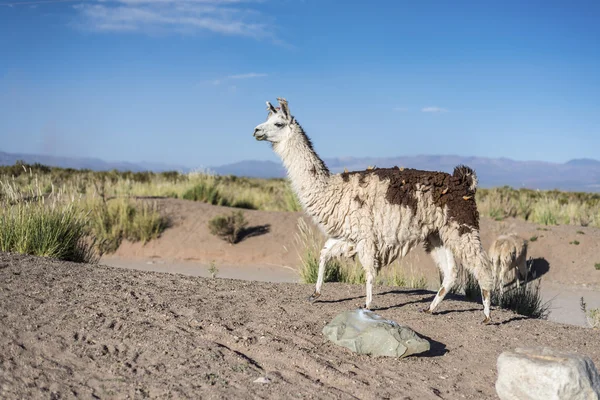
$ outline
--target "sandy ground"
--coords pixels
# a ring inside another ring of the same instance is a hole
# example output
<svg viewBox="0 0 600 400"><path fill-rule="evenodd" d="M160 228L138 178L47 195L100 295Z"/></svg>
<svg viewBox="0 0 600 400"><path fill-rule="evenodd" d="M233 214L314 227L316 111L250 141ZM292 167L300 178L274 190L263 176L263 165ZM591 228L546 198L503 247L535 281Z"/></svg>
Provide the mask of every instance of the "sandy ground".
<svg viewBox="0 0 600 400"><path fill-rule="evenodd" d="M597 331L543 321L524 319L507 311L493 310L493 325L483 325L481 306L456 299L446 299L435 316L419 312L433 297L429 292L379 288L375 297L379 314L410 326L433 343L431 351L420 357L412 356L403 360L359 356L325 341L321 333L322 327L340 312L354 308L363 301L363 287L328 283L320 302L311 304L305 300L312 291L312 285L255 282L206 278L67 263L32 257L0 253L0 397L4 399L31 398L300 398L495 399L496 359L502 351L520 346L545 345L588 355L599 366L600 354ZM270 383L253 383L258 377L267 377Z"/></svg>
<svg viewBox="0 0 600 400"><path fill-rule="evenodd" d="M571 286L549 282L545 282L540 286L543 303L548 302L550 307L548 320L556 322L584 327L588 326L584 313L580 310L580 300L583 296L589 309L600 308L600 291L577 286ZM216 276L221 278L268 282L301 283L301 279L296 269L288 267L280 267L253 265L226 265L220 264ZM211 277L210 265L186 261L155 259L148 260L111 258L105 261L107 265L121 268L168 273L176 273L190 276Z"/></svg>

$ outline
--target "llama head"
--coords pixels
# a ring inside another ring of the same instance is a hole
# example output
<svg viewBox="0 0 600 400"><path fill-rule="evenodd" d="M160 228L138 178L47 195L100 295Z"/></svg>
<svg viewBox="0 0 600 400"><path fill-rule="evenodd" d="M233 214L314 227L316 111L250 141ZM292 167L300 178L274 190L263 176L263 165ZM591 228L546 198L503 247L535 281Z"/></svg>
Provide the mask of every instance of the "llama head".
<svg viewBox="0 0 600 400"><path fill-rule="evenodd" d="M287 102L284 98L278 98L279 107L274 107L270 102L266 101L268 113L267 121L255 127L253 136L260 141L265 140L274 143L280 142L288 138L294 134L294 130L292 129L292 125L294 122L294 117L290 114Z"/></svg>

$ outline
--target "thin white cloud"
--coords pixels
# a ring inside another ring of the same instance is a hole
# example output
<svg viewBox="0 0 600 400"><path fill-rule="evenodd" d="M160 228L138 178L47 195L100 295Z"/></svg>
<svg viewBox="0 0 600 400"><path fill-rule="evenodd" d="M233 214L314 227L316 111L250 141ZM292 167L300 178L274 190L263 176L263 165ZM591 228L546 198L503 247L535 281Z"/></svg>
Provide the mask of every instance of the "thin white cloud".
<svg viewBox="0 0 600 400"><path fill-rule="evenodd" d="M273 39L269 27L272 23L272 19L264 15L252 7L256 1L230 0L94 0L73 6L79 17L77 25L83 29L104 32L172 33L173 32L191 34L205 32L210 32L223 35L252 37L257 39L268 38Z"/></svg>
<svg viewBox="0 0 600 400"><path fill-rule="evenodd" d="M444 113L449 111L445 108L434 106L428 106L430 107L425 107L421 109L422 112L429 113Z"/></svg>

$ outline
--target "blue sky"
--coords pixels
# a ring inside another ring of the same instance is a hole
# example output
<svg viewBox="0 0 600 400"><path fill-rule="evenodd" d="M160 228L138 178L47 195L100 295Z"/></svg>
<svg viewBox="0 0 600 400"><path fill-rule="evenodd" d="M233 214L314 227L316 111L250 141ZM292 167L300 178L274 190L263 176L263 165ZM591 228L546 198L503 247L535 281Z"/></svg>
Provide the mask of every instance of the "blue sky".
<svg viewBox="0 0 600 400"><path fill-rule="evenodd" d="M0 151L93 157L114 161L153 161L197 167L223 164L248 159L277 160L269 146L252 138L253 128L267 117L264 102L286 96L291 110L304 127L321 156L390 156L424 154L451 154L562 162L579 157L600 157L600 1L351 1L311 0L247 1L225 0L114 0L56 1L0 0Z"/></svg>

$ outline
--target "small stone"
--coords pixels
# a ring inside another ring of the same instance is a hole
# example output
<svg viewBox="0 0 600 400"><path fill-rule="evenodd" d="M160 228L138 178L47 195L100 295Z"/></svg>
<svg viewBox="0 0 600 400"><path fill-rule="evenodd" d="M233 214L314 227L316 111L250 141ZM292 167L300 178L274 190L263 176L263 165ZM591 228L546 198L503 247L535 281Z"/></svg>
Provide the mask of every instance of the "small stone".
<svg viewBox="0 0 600 400"><path fill-rule="evenodd" d="M254 383L267 384L271 382L272 381L268 378L264 377L260 377L253 381Z"/></svg>
<svg viewBox="0 0 600 400"><path fill-rule="evenodd" d="M403 358L407 356L429 351L430 343L416 334L411 328L386 319L370 310L357 309L352 311L347 311L338 315L322 329L322 333L335 344L345 347L358 354L367 354L375 356L387 356Z"/></svg>
<svg viewBox="0 0 600 400"><path fill-rule="evenodd" d="M564 352L545 347L536 347L532 348L518 348L513 351L504 351L497 360L498 377L495 387L500 400L518 400L522 399L559 400L565 399L576 400L600 399L600 377L590 357L573 353Z"/></svg>

